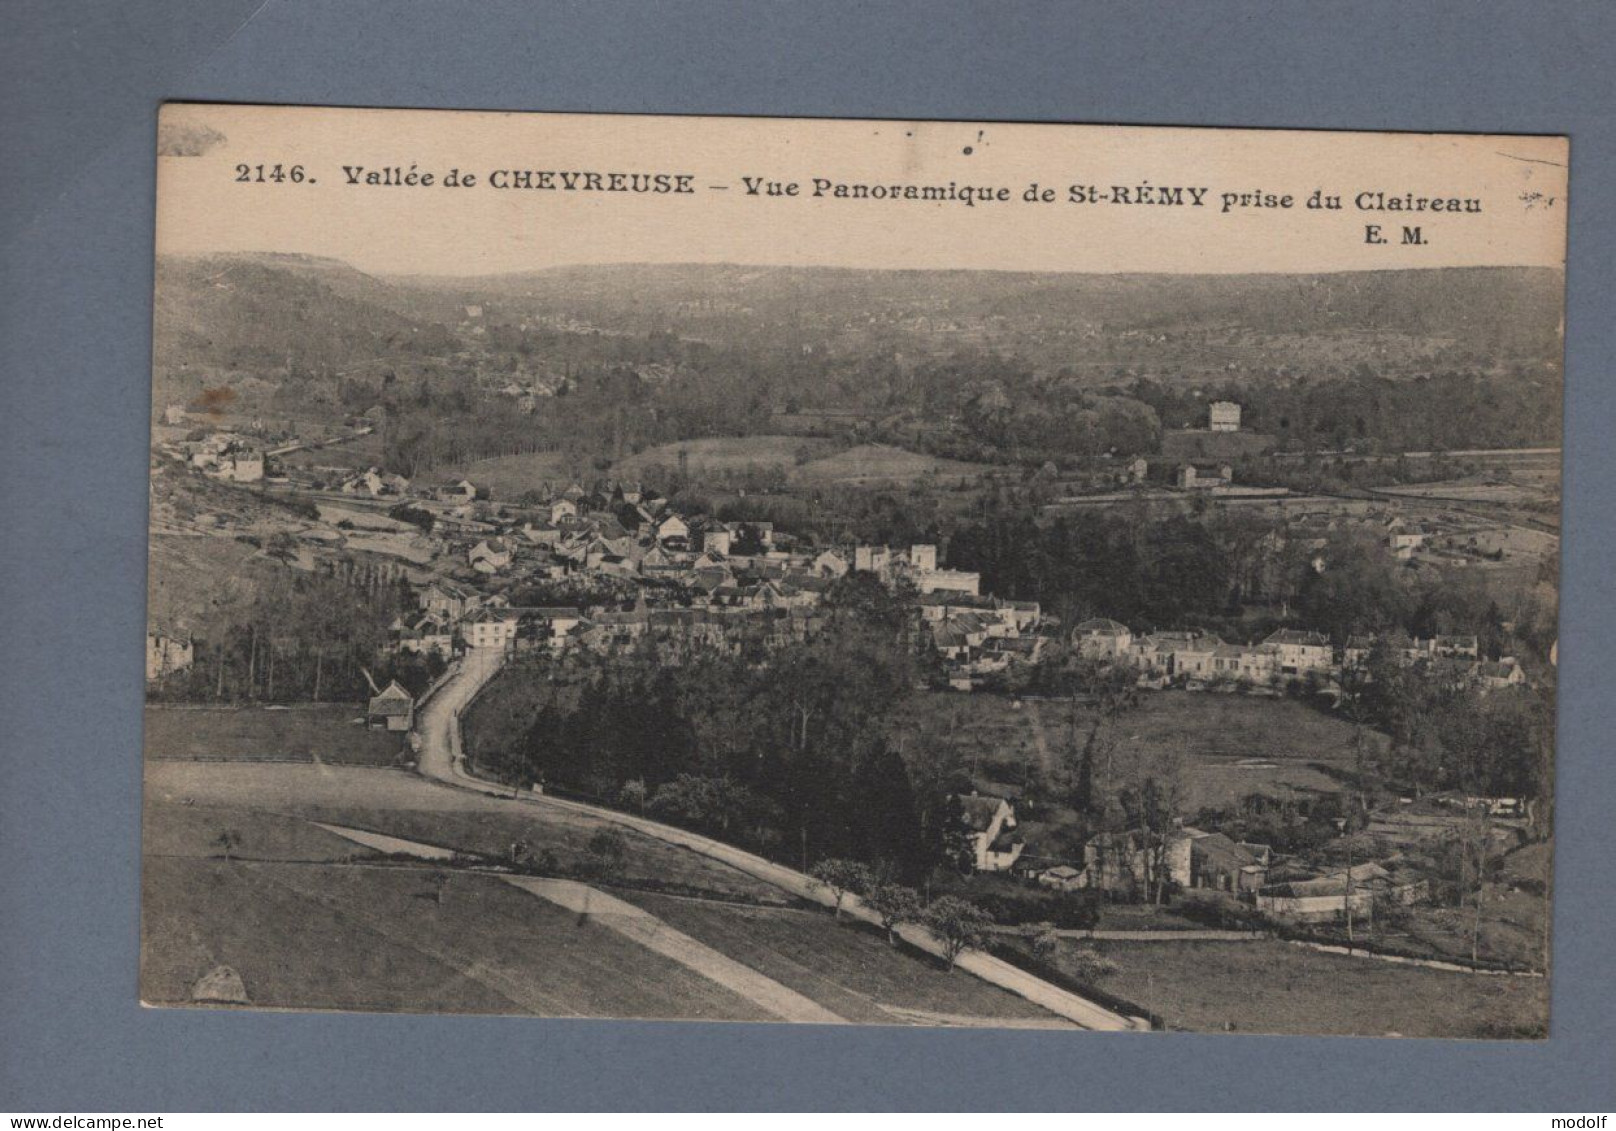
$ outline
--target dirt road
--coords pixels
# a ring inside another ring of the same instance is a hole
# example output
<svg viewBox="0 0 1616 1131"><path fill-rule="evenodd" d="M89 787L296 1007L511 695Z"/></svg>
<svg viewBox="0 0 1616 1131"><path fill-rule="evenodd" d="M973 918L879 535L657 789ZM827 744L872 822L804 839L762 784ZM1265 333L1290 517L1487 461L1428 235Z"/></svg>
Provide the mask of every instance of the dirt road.
<svg viewBox="0 0 1616 1131"><path fill-rule="evenodd" d="M418 769L424 776L487 795L509 799L511 803L588 814L717 860L801 898L831 906L834 899L805 874L705 836L626 813L484 782L470 775L465 766L459 730L459 715L497 672L505 657L498 650L470 650L458 669L418 712ZM958 968L1018 995L1088 1030L1123 1030L1148 1028L1147 1022L1117 1014L990 955L968 950L957 959ZM934 955L943 955L943 945L924 926L905 924L898 931L907 942ZM856 898L849 896L843 912L867 922L878 923L880 918L862 906Z"/></svg>

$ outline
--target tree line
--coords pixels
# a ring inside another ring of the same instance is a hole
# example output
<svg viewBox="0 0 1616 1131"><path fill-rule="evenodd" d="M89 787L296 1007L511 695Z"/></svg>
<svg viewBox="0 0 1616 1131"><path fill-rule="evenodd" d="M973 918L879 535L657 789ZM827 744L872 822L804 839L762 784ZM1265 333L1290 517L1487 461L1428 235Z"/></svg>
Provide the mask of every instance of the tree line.
<svg viewBox="0 0 1616 1131"><path fill-rule="evenodd" d="M147 689L149 697L158 701L213 702L356 702L371 695L371 679L383 686L394 678L416 695L445 669L441 657L396 655L387 650L389 626L398 615L413 612L416 602L408 585L390 571L374 565L347 560L330 564L328 573L301 574L287 568L254 576L250 585L236 589L209 609L193 634L193 662L189 668L168 674Z"/></svg>

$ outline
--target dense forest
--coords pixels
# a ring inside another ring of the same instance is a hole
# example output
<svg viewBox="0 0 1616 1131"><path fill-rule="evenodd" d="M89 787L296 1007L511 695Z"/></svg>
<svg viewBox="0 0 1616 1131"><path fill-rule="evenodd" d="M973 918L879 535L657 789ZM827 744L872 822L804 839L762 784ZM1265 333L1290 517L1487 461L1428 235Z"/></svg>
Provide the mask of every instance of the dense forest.
<svg viewBox="0 0 1616 1131"><path fill-rule="evenodd" d="M886 716L915 688L917 658L907 614L872 577L854 576L838 584L827 598L828 627L813 641L779 650L765 663L715 654L678 666L661 666L653 650L608 657L569 654L532 656L501 678L532 697L529 725L514 743L479 734L479 707L467 715L467 747L482 769L509 782L532 782L643 811L800 863L841 856L888 864L912 881L943 858L953 816L942 781L912 781L898 752L887 740Z"/></svg>

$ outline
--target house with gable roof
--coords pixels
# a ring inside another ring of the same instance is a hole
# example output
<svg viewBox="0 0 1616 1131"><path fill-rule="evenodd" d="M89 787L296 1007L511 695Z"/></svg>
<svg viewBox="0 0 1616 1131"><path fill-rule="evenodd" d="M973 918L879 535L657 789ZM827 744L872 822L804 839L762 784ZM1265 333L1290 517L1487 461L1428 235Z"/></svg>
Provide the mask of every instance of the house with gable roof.
<svg viewBox="0 0 1616 1131"><path fill-rule="evenodd" d="M1014 832L1017 822L1013 806L1004 798L973 793L966 795L958 795L956 799L967 835L972 866L977 871L992 872L1009 870L1020 856L1026 845Z"/></svg>
<svg viewBox="0 0 1616 1131"><path fill-rule="evenodd" d="M399 732L409 730L413 723L414 699L396 680L368 700L366 716L367 728Z"/></svg>

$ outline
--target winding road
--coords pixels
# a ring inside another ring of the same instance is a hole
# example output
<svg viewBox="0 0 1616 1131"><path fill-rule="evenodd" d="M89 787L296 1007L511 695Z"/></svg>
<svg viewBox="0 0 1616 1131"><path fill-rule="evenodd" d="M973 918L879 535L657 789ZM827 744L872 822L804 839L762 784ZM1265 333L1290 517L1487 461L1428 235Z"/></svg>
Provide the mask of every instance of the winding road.
<svg viewBox="0 0 1616 1131"><path fill-rule="evenodd" d="M417 769L424 777L519 804L586 814L714 859L803 899L831 907L834 898L807 875L741 849L686 830L622 812L490 783L474 776L466 769L459 724L460 715L502 667L505 657L501 649L471 649L419 708L416 715ZM1085 1029L1115 1031L1149 1029L1148 1021L1118 1014L986 953L969 949L956 960L957 967L987 982L1014 993ZM897 931L907 943L941 958L944 947L926 927L905 923ZM866 922L879 924L879 917L848 896L842 913Z"/></svg>

